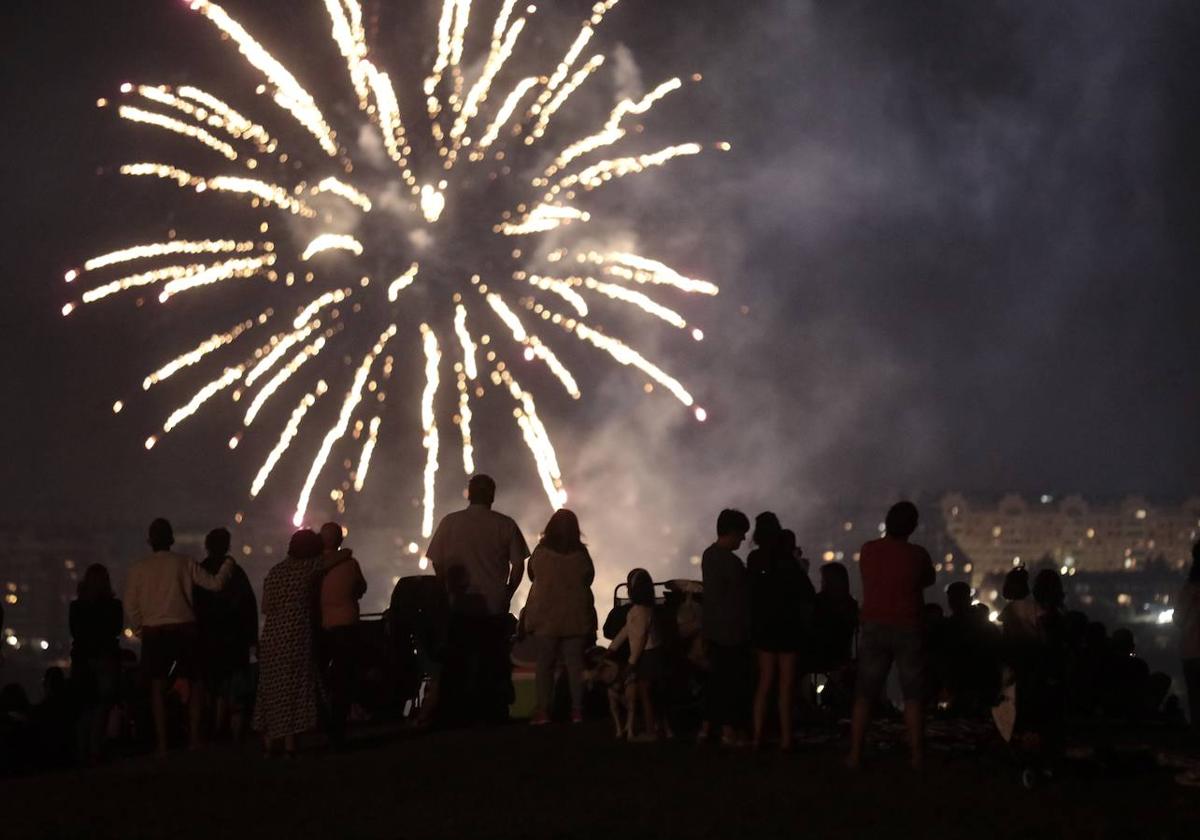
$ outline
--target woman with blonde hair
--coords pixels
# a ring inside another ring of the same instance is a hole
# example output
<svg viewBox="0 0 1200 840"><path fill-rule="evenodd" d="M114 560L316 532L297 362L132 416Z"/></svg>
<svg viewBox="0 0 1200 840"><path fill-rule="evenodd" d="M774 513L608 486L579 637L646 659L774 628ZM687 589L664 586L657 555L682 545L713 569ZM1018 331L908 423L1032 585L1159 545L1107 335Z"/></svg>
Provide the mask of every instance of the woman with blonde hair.
<svg viewBox="0 0 1200 840"><path fill-rule="evenodd" d="M583 652L597 628L591 584L594 578L593 562L582 539L578 519L571 510L561 509L554 513L545 528L541 540L528 560L528 572L532 585L524 611L525 630L534 638L537 649L536 686L537 706L531 725L549 723L557 665L560 656L566 666L572 706L571 719L573 723L582 722L583 680Z"/></svg>

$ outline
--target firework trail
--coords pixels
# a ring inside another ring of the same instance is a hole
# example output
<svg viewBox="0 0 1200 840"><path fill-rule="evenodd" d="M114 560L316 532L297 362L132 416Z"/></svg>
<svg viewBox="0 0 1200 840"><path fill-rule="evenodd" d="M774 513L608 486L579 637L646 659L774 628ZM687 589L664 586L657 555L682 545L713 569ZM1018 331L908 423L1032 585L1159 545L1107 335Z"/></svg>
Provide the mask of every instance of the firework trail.
<svg viewBox="0 0 1200 840"><path fill-rule="evenodd" d="M64 315L122 293L153 294L159 305L210 286L232 301L253 277L273 286L274 304L243 315L226 330L195 336L177 357L161 361L141 381L145 391L195 367L203 380L144 442L147 450L202 410L223 404L234 428L230 449L259 427L277 424L261 443L272 445L247 488L251 498L261 494L276 467L302 435L318 440L295 504L294 524L305 523L317 484L341 467L328 496L342 507L347 490L361 491L387 421L386 390L405 322L418 326L402 355L425 375L418 410L405 409L400 423L419 431L425 452L421 533L432 531L440 447L439 420L459 426L463 472L474 472L478 450L471 433L485 399L505 402L497 416L512 417L552 507L567 502L558 457L533 395L500 355L507 340L530 367L525 381L552 378L574 400L585 390L552 343L563 337L642 374L703 420L706 416L682 382L593 319L598 301L624 305L701 341L670 297L716 294L718 288L644 255L613 249L558 247L542 260L523 255L540 249L538 237L555 231L558 245L590 227L585 193L704 151L696 142L609 153L644 128L635 121L684 84L669 78L638 99L621 99L589 134L558 127L606 60L602 50L586 56L603 21L620 0L597 1L557 62L549 66L530 44L536 6L507 1L442 0L428 75L399 89L425 106L416 110L429 135L410 133L395 82L368 46L367 27L359 0L323 0L333 47L343 58L360 117L339 136L314 95L229 12L208 0L188 4L244 58L248 89L273 103L252 109L234 106L199 86L123 84L115 115L145 130L172 133L187 152L186 163L128 162L116 171L132 180L170 184L191 200L242 204L247 217L225 216L241 229L210 238L169 235L164 241L141 242L88 259L64 277L82 289L61 308ZM396 244L397 215L385 207L398 185L411 206L400 219L435 238L441 225L470 231L480 253L456 244L430 253ZM390 170L380 172L372 160L356 160L340 136L353 136L366 124L375 135ZM506 203L490 215L475 211L478 182L500 183ZM440 394L446 355L453 359L453 402ZM469 42L486 16L491 28L477 57ZM280 403L290 384L294 408ZM342 380L340 405L330 401ZM330 425L305 432L304 422ZM386 225L369 223L389 211ZM327 405L333 419L316 419ZM532 320L554 335L538 334Z"/></svg>

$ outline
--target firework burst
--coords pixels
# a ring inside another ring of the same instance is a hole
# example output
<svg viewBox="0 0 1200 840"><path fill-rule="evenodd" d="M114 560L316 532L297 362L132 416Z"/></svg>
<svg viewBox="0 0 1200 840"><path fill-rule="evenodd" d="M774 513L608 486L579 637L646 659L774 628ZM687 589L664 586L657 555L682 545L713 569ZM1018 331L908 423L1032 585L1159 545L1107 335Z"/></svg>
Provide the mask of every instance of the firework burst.
<svg viewBox="0 0 1200 840"><path fill-rule="evenodd" d="M188 5L241 54L260 94L276 106L249 116L201 87L126 83L115 111L122 120L176 136L212 160L208 166L136 161L118 167L121 175L179 189L192 201L241 202L254 214L255 236L228 230L220 238L176 237L133 245L89 259L64 278L86 288L62 308L64 315L123 292L156 293L159 304L208 286L232 300L248 277L271 283L276 302L200 339L144 376L142 389L158 388L184 369L203 365L207 382L180 402L145 443L147 449L202 410L226 402L222 416L234 425L230 448L254 431L274 442L247 490L258 497L320 403L335 401L299 488L293 521L300 526L336 452L345 472L329 495L342 509L348 491L362 491L379 438L388 430L386 396L402 324L411 323L425 363L419 410L398 419L409 428L419 428L424 451L422 533L431 533L438 470L448 421L457 427L464 473L475 469L474 404L492 388L502 394L552 507L567 501L559 460L531 389L519 383L502 353L507 345L530 363L526 384L548 377L576 400L585 389L555 349L556 339L572 339L655 382L702 421L706 416L684 384L593 319L592 306L601 299L636 309L698 341L703 338L669 299L684 294L716 295L717 286L685 275L649 256L599 248L581 236L593 221L585 193L704 150L693 141L636 154L620 148L641 117L684 84L671 78L641 97L621 99L592 133L576 133L552 148L556 122L605 61L603 52L585 56L598 28L619 0L598 1L555 65L547 67L522 38L538 9L509 0L492 3L491 29L468 68L468 36L484 11L469 0L443 0L434 40L436 55L419 87L428 137L410 136L393 79L368 47L362 7L357 0L324 0L333 46L343 57L359 116L355 131L368 126L387 172L376 172L343 142L312 94L223 7L207 0L192 0ZM488 216L466 186L498 182L507 204ZM419 246L453 224L453 254ZM415 246L397 258L397 218L407 219ZM440 398L446 357L453 359L454 400ZM472 263L475 249L502 256ZM326 360L336 346L349 365Z"/></svg>

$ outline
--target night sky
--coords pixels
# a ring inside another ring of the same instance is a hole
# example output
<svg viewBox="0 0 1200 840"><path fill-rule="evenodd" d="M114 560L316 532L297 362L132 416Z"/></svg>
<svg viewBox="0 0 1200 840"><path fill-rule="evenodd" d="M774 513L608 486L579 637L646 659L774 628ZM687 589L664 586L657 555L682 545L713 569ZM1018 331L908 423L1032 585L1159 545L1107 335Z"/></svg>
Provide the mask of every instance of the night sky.
<svg viewBox="0 0 1200 840"><path fill-rule="evenodd" d="M1200 175L1200 6L1192 2L1083 0L967 3L759 0L625 0L603 25L595 43L619 55L580 102L585 114L605 115L617 89L645 90L673 74L705 74L646 125L659 142L731 140L734 151L666 167L651 177L615 184L601 201L647 253L722 285L716 300L674 300L708 335L703 344L676 342L651 329L638 339L664 357L710 411L703 427L661 392L646 396L641 376L577 349L569 352L586 395L580 403L548 399L543 410L585 529L612 554L699 550L719 506L771 507L798 524L826 505L947 489L1183 497L1200 489L1198 362ZM141 398L139 382L148 370L254 307L232 295L170 317L114 298L62 319L63 271L117 245L159 239L187 196L169 186L112 175L117 163L165 159L188 144L94 107L126 81L200 85L240 102L260 80L208 23L175 0L7 0L0 29L5 295L2 362L10 393L4 414L3 519L12 522L142 521L161 514L191 521L223 521L243 507L259 451L227 450L233 415L216 412L191 420L150 454L141 442L188 393L179 389ZM228 0L225 6L290 67L330 113L352 119L349 89L318 0ZM375 485L353 502L349 516L414 529L420 453L413 392L410 412L399 393ZM429 60L437 3L369 1L377 52L400 86L413 86ZM502 480L500 504L535 529L548 512L527 459L517 454L479 459ZM561 56L587 3L542 1L549 30L565 33L542 51L541 70ZM305 455L255 510L285 524ZM443 425L442 501L452 504L461 478L453 426ZM286 115L262 98L255 113L272 127L287 124ZM496 424L496 447L519 447L517 435ZM546 392L554 382L531 371L521 377ZM109 409L117 397L131 404L119 417ZM413 112L410 134L426 126Z"/></svg>

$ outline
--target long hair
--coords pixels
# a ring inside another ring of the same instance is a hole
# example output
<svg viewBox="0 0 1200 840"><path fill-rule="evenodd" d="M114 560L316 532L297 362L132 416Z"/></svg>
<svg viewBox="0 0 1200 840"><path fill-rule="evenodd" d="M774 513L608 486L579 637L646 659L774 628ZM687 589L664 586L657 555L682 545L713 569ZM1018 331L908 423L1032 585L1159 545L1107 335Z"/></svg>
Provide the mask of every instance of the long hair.
<svg viewBox="0 0 1200 840"><path fill-rule="evenodd" d="M579 551L586 551L586 547L582 540L580 528L577 516L573 511L564 508L556 511L547 522L539 544L559 554L569 554Z"/></svg>
<svg viewBox="0 0 1200 840"><path fill-rule="evenodd" d="M821 594L840 602L849 600L851 596L849 572L843 563L835 561L823 564L819 567L821 582Z"/></svg>
<svg viewBox="0 0 1200 840"><path fill-rule="evenodd" d="M772 548L776 546L780 539L783 530L780 521L775 513L767 511L759 514L755 518L755 526L753 536L753 541L757 546L765 548Z"/></svg>
<svg viewBox="0 0 1200 840"><path fill-rule="evenodd" d="M652 578L647 570L640 568L632 569L627 578L627 583L630 601L635 605L654 607L655 603L655 592Z"/></svg>
<svg viewBox="0 0 1200 840"><path fill-rule="evenodd" d="M97 601L109 599L115 597L107 568L103 564L96 563L89 566L77 587L77 597L83 601Z"/></svg>

